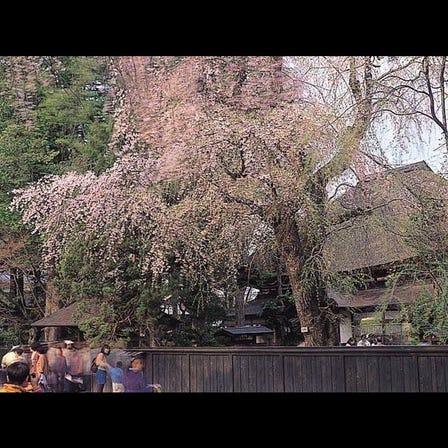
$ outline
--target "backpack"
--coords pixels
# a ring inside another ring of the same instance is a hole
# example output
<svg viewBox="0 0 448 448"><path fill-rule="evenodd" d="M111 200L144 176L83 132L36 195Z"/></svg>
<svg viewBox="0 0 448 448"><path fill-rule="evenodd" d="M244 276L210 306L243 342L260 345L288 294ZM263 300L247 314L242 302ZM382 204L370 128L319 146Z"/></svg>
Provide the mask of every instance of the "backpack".
<svg viewBox="0 0 448 448"><path fill-rule="evenodd" d="M96 361L96 356L95 356L92 361L91 364L90 369L91 373L96 373L98 369L98 367L95 361Z"/></svg>

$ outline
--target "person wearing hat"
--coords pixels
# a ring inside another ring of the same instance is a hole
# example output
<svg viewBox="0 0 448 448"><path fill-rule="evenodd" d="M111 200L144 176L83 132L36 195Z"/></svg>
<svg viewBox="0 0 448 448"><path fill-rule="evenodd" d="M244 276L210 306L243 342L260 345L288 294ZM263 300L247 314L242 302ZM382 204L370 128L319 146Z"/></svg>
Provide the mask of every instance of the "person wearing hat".
<svg viewBox="0 0 448 448"><path fill-rule="evenodd" d="M67 370L65 374L64 379L63 391L73 393L82 391L84 386L83 371L83 360L82 356L75 347L74 342L70 340L65 340L66 349L63 353L66 359Z"/></svg>
<svg viewBox="0 0 448 448"><path fill-rule="evenodd" d="M6 368L11 364L15 362L19 361L27 363L26 359L23 355L24 350L22 349L20 345L16 345L12 347L10 351L5 354L2 358L1 365L2 368Z"/></svg>

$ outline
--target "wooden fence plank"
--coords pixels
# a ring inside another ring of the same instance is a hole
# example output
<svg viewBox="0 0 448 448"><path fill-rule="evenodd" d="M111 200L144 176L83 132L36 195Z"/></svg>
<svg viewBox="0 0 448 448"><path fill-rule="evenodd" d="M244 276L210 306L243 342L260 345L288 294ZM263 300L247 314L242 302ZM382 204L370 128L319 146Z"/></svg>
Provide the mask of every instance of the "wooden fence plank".
<svg viewBox="0 0 448 448"><path fill-rule="evenodd" d="M284 388L285 392L304 392L303 384L303 380L302 367L304 356L292 356L288 355L284 357L285 379L285 386Z"/></svg>
<svg viewBox="0 0 448 448"><path fill-rule="evenodd" d="M319 347L308 348L286 347L220 347L139 349L134 351L143 352L146 357L145 364L145 377L149 383L161 383L163 391L170 392L419 392L448 392L448 346L385 346L377 348ZM134 350L128 349L110 357L112 362L117 359L129 360ZM91 353L97 353L99 349L92 349ZM0 349L0 355L8 350Z"/></svg>
<svg viewBox="0 0 448 448"><path fill-rule="evenodd" d="M419 382L419 392L432 392L432 366L431 360L429 356L418 356Z"/></svg>
<svg viewBox="0 0 448 448"><path fill-rule="evenodd" d="M391 360L390 356L378 356L378 368L379 388L379 392L392 392L391 383Z"/></svg>
<svg viewBox="0 0 448 448"><path fill-rule="evenodd" d="M379 370L379 366L378 357L367 356L366 360L367 390L369 392L380 392Z"/></svg>
<svg viewBox="0 0 448 448"><path fill-rule="evenodd" d="M397 356L391 356L391 392L405 392L404 378L403 361L403 357Z"/></svg>
<svg viewBox="0 0 448 448"><path fill-rule="evenodd" d="M346 392L358 392L357 385L357 356L350 356L348 353L345 359L345 388Z"/></svg>
<svg viewBox="0 0 448 448"><path fill-rule="evenodd" d="M407 392L418 392L419 390L418 377L418 373L417 356L402 356L403 369L404 391Z"/></svg>

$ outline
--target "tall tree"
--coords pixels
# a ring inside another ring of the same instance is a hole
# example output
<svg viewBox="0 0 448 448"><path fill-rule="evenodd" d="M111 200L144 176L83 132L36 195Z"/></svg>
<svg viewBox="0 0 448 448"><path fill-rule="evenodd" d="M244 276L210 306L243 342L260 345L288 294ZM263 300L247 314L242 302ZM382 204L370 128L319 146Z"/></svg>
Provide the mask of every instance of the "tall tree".
<svg viewBox="0 0 448 448"><path fill-rule="evenodd" d="M384 64L380 58L367 57L315 58L288 59L275 57L126 57L113 59L113 72L120 87L115 94L115 124L110 147L121 157L114 168L101 175L78 176L71 174L46 180L17 196L15 205L24 212L24 219L44 235L47 260L59 266L77 240L86 242L84 264L94 260L101 278L125 287L126 281L120 261L132 241L136 253L128 255L141 287L135 295L149 302L151 295L145 285L159 285L175 263L187 281L194 285L198 301L206 299L213 288L235 285L238 268L262 252L261 246L279 253L286 267L299 320L308 346L336 343L336 327L331 304L326 295L326 284L330 280L322 250L333 218L328 212L328 204L344 185L344 176L351 170L359 177L387 163L370 143L377 141L375 123L383 124L390 111L407 110L410 117L421 115L409 98L408 92L423 95L421 105L431 105L428 82L424 93L414 86L403 88L396 83L410 65L404 59ZM435 79L429 74L423 69L423 79ZM438 115L429 113L428 117L434 121ZM111 302L111 294L103 296Z"/></svg>
<svg viewBox="0 0 448 448"><path fill-rule="evenodd" d="M349 79L355 114L350 118L338 119L330 109L319 104L305 105L300 96L301 85L294 79L286 79L283 58L262 57L208 58L124 58L116 61L117 71L121 74L124 90L117 96L121 100L113 141L118 142L125 151L138 154L130 166L130 158L123 158L113 173L126 179L135 167L148 166L138 170L139 181L132 190L126 189L126 182L118 187L130 197L136 209L146 209L157 223L158 232L141 230L143 239L151 235L151 267L156 275L164 271L172 252L181 259L185 275L192 281L200 276L206 278L207 289L218 284L225 278L234 279L244 253L252 252L258 241L272 237L286 264L300 321L308 330L305 334L306 345L324 345L336 341L335 326L330 317L323 276L322 246L325 238L326 187L333 178L344 172L354 160L369 122L371 110L370 92L371 62L367 57L363 62L361 72L354 57L350 60ZM42 185L18 197L16 204L25 208L24 219L47 233L47 252L59 257L72 224L61 217L61 211L68 217L84 208L80 195L57 206L68 178L46 186ZM132 214L126 209L119 220L96 215L102 221L107 220L114 237L122 233ZM176 194L171 202L157 200L166 188L176 185ZM115 217L119 214L111 211L111 200L103 202L110 216ZM226 265L216 262L219 252L226 257ZM44 207L43 200L48 200L50 207ZM119 211L127 203L121 200ZM142 197L149 203L142 207Z"/></svg>
<svg viewBox="0 0 448 448"><path fill-rule="evenodd" d="M254 228L272 235L286 265L300 321L307 330L305 340L307 345L323 345L336 340L335 328L330 318L323 277L324 267L321 253L325 238L327 193L327 185L353 164L370 121L372 110L372 62L370 58L350 58L346 81L350 87L352 114L341 117L335 116L335 110L322 103L306 104L301 95L303 85L285 65L283 58L257 57L211 58L139 58L119 61L128 96L132 101L132 112L142 119L139 129L142 139L160 151L164 171L187 186L188 196L222 206L226 212L238 209L241 222L250 221ZM238 222L233 222L235 233L239 231Z"/></svg>
<svg viewBox="0 0 448 448"><path fill-rule="evenodd" d="M14 303L22 304L21 310L3 314L11 324L14 320L28 323L59 308L60 298L52 283L51 271L46 273L48 281L44 285L42 276L44 272L40 257L40 241L34 236L30 236L28 230L20 225L20 216L9 209L11 190L35 181L50 173L62 173L72 168L82 172L89 170L100 172L110 165L114 157L108 146L112 120L112 115L103 109L109 88L108 81L107 58L76 57L6 57L0 58L0 233L2 241L0 252L2 271L11 270L12 279L21 278L35 282L33 299L24 301L22 283L13 288L14 296L6 301L4 311ZM45 287L46 299L43 293Z"/></svg>

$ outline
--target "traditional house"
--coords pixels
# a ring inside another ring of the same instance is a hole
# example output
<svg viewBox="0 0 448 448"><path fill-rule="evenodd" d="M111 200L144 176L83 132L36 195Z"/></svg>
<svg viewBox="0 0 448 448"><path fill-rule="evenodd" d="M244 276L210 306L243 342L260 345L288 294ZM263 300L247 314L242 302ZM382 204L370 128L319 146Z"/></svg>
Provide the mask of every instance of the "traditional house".
<svg viewBox="0 0 448 448"><path fill-rule="evenodd" d="M407 239L407 231L411 222L411 216L421 210L422 203L439 199L441 190L448 190L446 180L433 172L425 161L415 163L384 171L367 177L348 189L333 204L329 218L338 223L331 227L324 249L324 255L329 272L355 275L363 279L363 285L354 293L349 293L333 288L328 288L328 296L336 302L340 319L340 343L346 342L352 335L359 336L363 333L372 333L386 336L389 343L407 343L409 324L396 321L401 305L412 302L418 295L434 290L430 279L420 278L394 284L393 279L396 272L406 262L418 259L418 253ZM275 281L265 285L260 285L260 293L252 300L246 300L244 307L244 321L253 325L267 325L263 315L263 309L267 302L279 295L279 284ZM235 326L236 316L236 309L231 309L228 314L226 324ZM289 287L287 278L281 281L281 292L285 292ZM274 334L274 341L279 339Z"/></svg>
<svg viewBox="0 0 448 448"><path fill-rule="evenodd" d="M416 163L385 171L366 178L347 190L335 203L333 214L345 218L332 228L323 252L330 271L357 275L364 278L364 287L351 294L333 290L328 291L329 296L335 300L341 313L340 339L344 343L353 334L358 337L361 333L372 333L386 335L391 343L407 343L408 324L394 321L401 304L412 302L417 296L425 291L432 291L433 287L430 279L418 278L410 279L403 284L392 286L395 273L403 263L419 259L417 251L407 238L412 216L419 213L423 203L440 199L441 191L447 190L447 181L433 172L425 161ZM382 312L376 312L380 304Z"/></svg>

